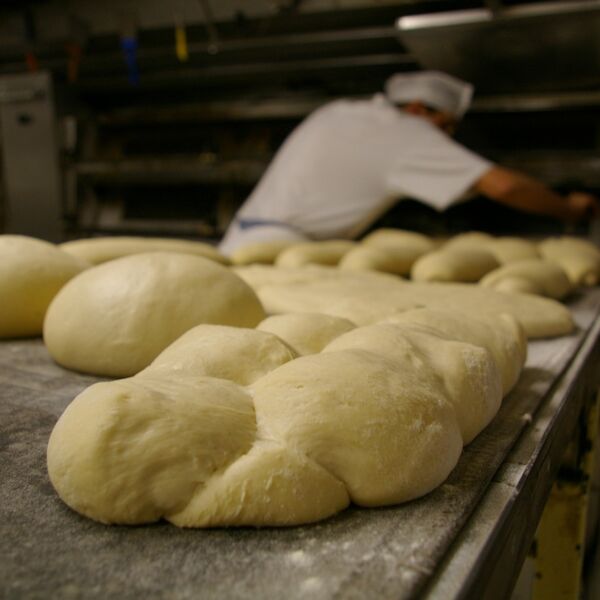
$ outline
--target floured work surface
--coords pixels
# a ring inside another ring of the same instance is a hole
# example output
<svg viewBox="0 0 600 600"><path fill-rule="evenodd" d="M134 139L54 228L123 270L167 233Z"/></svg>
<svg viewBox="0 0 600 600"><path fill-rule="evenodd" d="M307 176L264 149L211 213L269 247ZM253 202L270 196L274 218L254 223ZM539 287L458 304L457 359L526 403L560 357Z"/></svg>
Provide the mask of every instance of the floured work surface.
<svg viewBox="0 0 600 600"><path fill-rule="evenodd" d="M96 379L68 372L53 364L39 339L0 343L0 442L0 549L0 595L10 597L46 598L50 592L54 597L118 598L286 598L411 598L419 596L438 571L452 543L470 518L476 518L478 503L522 431L530 426L531 418L582 347L600 309L600 290L590 291L570 305L580 329L572 336L531 343L528 363L515 390L508 396L495 420L464 451L459 463L445 484L423 498L401 506L381 509L348 509L336 517L317 524L286 529L250 529L182 530L168 524L134 527L104 526L77 515L61 502L48 481L45 460L46 444L55 421L74 396Z"/></svg>

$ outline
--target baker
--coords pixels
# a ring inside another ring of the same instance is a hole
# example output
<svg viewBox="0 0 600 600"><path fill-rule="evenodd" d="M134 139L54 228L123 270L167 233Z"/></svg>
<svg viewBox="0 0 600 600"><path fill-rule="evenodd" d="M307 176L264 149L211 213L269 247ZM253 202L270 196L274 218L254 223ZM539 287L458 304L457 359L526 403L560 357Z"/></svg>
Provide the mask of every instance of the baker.
<svg viewBox="0 0 600 600"><path fill-rule="evenodd" d="M469 191L520 210L554 217L566 221L575 221L600 212L600 202L595 196L581 192L559 195L539 181L525 174L494 164L457 143L451 137L457 124L469 107L473 91L472 85L440 72L429 71L394 75L387 80L384 94L378 94L369 100L338 100L319 108L303 121L286 140L252 193L235 216L220 245L220 250L227 254L248 243L279 240L302 241L335 238L355 239L401 198L414 198L441 212L464 198Z"/></svg>

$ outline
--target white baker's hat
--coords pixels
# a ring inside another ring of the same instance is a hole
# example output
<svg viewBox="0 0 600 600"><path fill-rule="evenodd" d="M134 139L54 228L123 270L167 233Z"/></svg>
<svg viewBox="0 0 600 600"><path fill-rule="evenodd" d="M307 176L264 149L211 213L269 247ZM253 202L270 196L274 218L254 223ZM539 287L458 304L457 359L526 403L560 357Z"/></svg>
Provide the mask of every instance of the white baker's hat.
<svg viewBox="0 0 600 600"><path fill-rule="evenodd" d="M391 76L385 83L385 94L390 101L395 104L408 103L414 101L420 101L434 108L449 112L459 120L469 108L473 92L473 85L442 72L434 71L424 71L412 73L398 73Z"/></svg>

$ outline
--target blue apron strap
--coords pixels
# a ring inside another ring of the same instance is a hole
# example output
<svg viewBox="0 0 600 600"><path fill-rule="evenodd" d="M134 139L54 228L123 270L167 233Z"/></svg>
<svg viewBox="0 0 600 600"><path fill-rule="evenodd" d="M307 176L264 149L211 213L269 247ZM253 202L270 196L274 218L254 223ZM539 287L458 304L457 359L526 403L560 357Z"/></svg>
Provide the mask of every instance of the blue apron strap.
<svg viewBox="0 0 600 600"><path fill-rule="evenodd" d="M255 227L266 226L270 226L279 227L302 233L299 229L289 224L274 220L263 219L241 218L237 218L236 221L240 228L240 229L245 230Z"/></svg>

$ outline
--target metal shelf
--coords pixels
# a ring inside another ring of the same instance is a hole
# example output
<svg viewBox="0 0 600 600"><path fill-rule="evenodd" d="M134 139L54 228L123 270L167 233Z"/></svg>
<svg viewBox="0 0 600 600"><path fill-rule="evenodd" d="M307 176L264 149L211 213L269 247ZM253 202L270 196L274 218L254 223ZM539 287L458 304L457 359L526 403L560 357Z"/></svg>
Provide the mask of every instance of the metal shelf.
<svg viewBox="0 0 600 600"><path fill-rule="evenodd" d="M253 185L260 178L268 162L264 160L234 160L222 162L192 158L183 158L171 159L161 158L159 159L128 159L109 161L90 161L75 163L72 168L79 179L88 183L95 183L131 185L164 183L169 184L184 184L188 183L209 184L228 184Z"/></svg>

